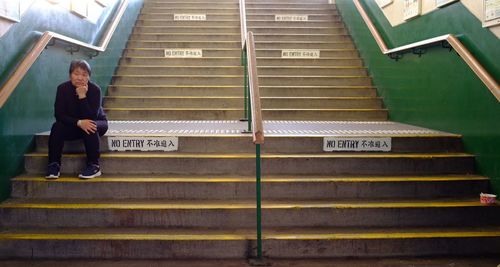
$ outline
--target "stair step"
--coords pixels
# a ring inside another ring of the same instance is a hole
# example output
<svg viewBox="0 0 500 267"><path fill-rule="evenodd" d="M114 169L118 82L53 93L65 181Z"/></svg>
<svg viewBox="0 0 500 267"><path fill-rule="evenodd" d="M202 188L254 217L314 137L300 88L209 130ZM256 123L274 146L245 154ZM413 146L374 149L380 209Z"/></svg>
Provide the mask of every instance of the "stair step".
<svg viewBox="0 0 500 267"><path fill-rule="evenodd" d="M211 96L241 96L243 91L242 86L238 87L226 86L161 86L139 85L111 85L107 87L109 95L125 95L132 96L153 95L200 96L198 95ZM329 86L260 86L260 90L261 96L272 96L277 97L285 95L303 96L310 97L316 96L335 97L373 97L377 95L374 87L360 86L347 86L343 87Z"/></svg>
<svg viewBox="0 0 500 267"><path fill-rule="evenodd" d="M104 97L105 108L133 107L131 108L145 108L149 107L168 108L237 108L244 105L244 97L192 97L180 96L176 97L170 96L144 97L117 96L115 97ZM346 108L382 108L382 100L379 98L332 98L320 97L316 98L298 97L271 97L262 97L261 102L263 108Z"/></svg>
<svg viewBox="0 0 500 267"><path fill-rule="evenodd" d="M368 75L367 71L365 67L360 67L356 66L352 67L334 66L258 66L258 74L262 75L318 75L351 76L366 76Z"/></svg>
<svg viewBox="0 0 500 267"><path fill-rule="evenodd" d="M241 49L241 41L169 41L129 41L128 47L129 49L138 48L158 48L162 49L169 48L201 48L199 47L208 48L237 48ZM328 42L314 41L316 42L299 41L295 42L291 41L266 41L264 42L256 42L256 48L259 49L353 49L355 45L351 42Z"/></svg>
<svg viewBox="0 0 500 267"><path fill-rule="evenodd" d="M211 25L209 26L205 25L187 26L184 25L180 26L138 26L134 27L133 34L151 34L158 33L156 34L175 33L188 33L192 34L197 33L203 33L208 32L220 34L225 33L240 33L241 29L240 29L239 25L229 26L217 26Z"/></svg>
<svg viewBox="0 0 500 267"><path fill-rule="evenodd" d="M243 108L221 108L213 109L177 108L128 108L107 108L103 109L108 113L108 118L115 120L142 120L146 118L150 120L236 120L241 118L243 113ZM272 120L289 120L330 121L387 121L387 109L262 109L262 117Z"/></svg>
<svg viewBox="0 0 500 267"><path fill-rule="evenodd" d="M160 2L156 2L146 1L143 6L143 8L159 8L164 7L162 8L168 7L172 8L187 7L192 8L199 7L203 7L207 6L213 8L217 7L218 8L235 8L239 10L240 6L238 1L184 1L186 2L178 1Z"/></svg>
<svg viewBox="0 0 500 267"><path fill-rule="evenodd" d="M216 57L236 57L241 56L241 48L205 48L200 47L196 48L202 50L202 56L211 58ZM135 48L133 49L125 49L123 55L127 57L165 57L165 49L172 49L170 48L159 49L149 48Z"/></svg>
<svg viewBox="0 0 500 267"><path fill-rule="evenodd" d="M141 97L118 96L114 97L105 97L104 102L106 108L118 108L122 107L143 108L151 107L152 108L205 108L236 108L244 106L244 101L243 97L235 97L231 96L223 97L211 97L205 96L201 97L192 97L180 96L176 97L168 96L146 97Z"/></svg>
<svg viewBox="0 0 500 267"><path fill-rule="evenodd" d="M238 7L229 7L225 6L221 7L219 6L213 7L210 5L199 5L201 6L187 7L168 6L166 7L154 7L144 6L141 11L141 15L156 14L162 14L160 13L166 14L170 13L177 14L232 14L238 15L240 11Z"/></svg>
<svg viewBox="0 0 500 267"><path fill-rule="evenodd" d="M255 224L255 200L227 201L188 200L176 201L165 199L149 200L125 199L118 200L98 199L63 199L11 199L0 204L0 212L2 219L0 226L4 228L18 227L23 228L39 227L44 228L67 227L151 227L235 229L240 228L252 228ZM262 226L267 228L280 227L416 227L484 226L490 225L500 219L500 205L484 206L477 199L471 200L389 200L385 201L369 200L340 200L336 201L328 200L300 200L262 201Z"/></svg>
<svg viewBox="0 0 500 267"><path fill-rule="evenodd" d="M230 3L228 4L235 3L239 3L238 0L189 0L185 1L177 0L148 0L148 3L162 4L181 3Z"/></svg>
<svg viewBox="0 0 500 267"><path fill-rule="evenodd" d="M241 40L235 41L153 41L139 40L137 41L129 41L127 48L129 49L140 48L149 48L153 49L154 48L158 49L158 48L162 49L171 48L199 48L201 47L206 48L223 49L230 48L237 49L241 49Z"/></svg>
<svg viewBox="0 0 500 267"><path fill-rule="evenodd" d="M298 27L298 25L285 27L286 26L256 26L248 25L248 30L256 34L266 33L287 34L346 34L347 32L345 28L343 27Z"/></svg>
<svg viewBox="0 0 500 267"><path fill-rule="evenodd" d="M268 33L255 33L254 35L256 42L263 41L327 41L334 42L332 41L346 42L351 41L350 35L346 34L331 34L333 33L325 34L311 34L307 33L299 34L301 33L294 34L290 34L278 33L274 34Z"/></svg>
<svg viewBox="0 0 500 267"><path fill-rule="evenodd" d="M128 65L124 64L119 66L117 71L117 75L163 75L161 74L177 75L241 75L243 72L243 66L172 66L162 66L140 65Z"/></svg>
<svg viewBox="0 0 500 267"><path fill-rule="evenodd" d="M314 7L296 7L298 8L292 7L258 7L260 8L247 6L246 9L246 13L250 15L251 14L270 14L268 13L275 14L306 14L310 16L315 15L331 15L338 16L338 11L330 5L330 8Z"/></svg>
<svg viewBox="0 0 500 267"><path fill-rule="evenodd" d="M143 84L158 85L228 85L237 86L243 83L243 75L113 75L113 84L118 85L126 84L127 85L139 85ZM341 86L371 86L371 78L367 76L296 76L292 75L288 76L277 76L259 75L259 81L263 86L268 85L325 85L323 86L334 84Z"/></svg>
<svg viewBox="0 0 500 267"><path fill-rule="evenodd" d="M333 13L325 14L309 14L308 12L308 20L314 21L335 22L339 22L341 21L341 17L337 14L331 14ZM262 20L274 22L275 20L275 13L251 13L247 11L247 21ZM284 14L288 14L290 13L286 13Z"/></svg>
<svg viewBox="0 0 500 267"><path fill-rule="evenodd" d="M0 234L0 251L9 251L8 257L40 259L49 258L138 259L201 259L244 258L254 255L255 244L255 230L230 230L160 229L85 229L71 228L69 229L28 229L20 231L5 231ZM485 227L481 229L469 228L412 228L408 229L392 228L362 230L339 228L313 229L268 229L263 234L263 250L266 256L273 258L313 258L352 257L439 256L445 254L449 256L465 256L496 255L500 249L500 231L498 227ZM115 248L119 245L120 249Z"/></svg>
<svg viewBox="0 0 500 267"><path fill-rule="evenodd" d="M337 28L344 27L343 21L339 20L330 21L318 20L312 20L310 19L306 21L281 21L267 20L261 19L263 20L247 20L247 26L250 27L292 27L296 26L305 27L328 27Z"/></svg>
<svg viewBox="0 0 500 267"><path fill-rule="evenodd" d="M424 154L412 153L337 153L323 154L262 154L262 170L264 175L274 174L279 175L295 174L302 175L308 174L315 175L407 175L466 174L474 172L474 156L463 153L428 153ZM220 174L248 175L255 173L255 155L251 153L230 154L226 153L206 154L180 153L102 153L101 158L104 174L197 174L213 175ZM25 167L28 174L45 173L48 159L46 153L28 153L25 157ZM62 162L62 174L76 174L85 166L85 154L64 154ZM361 170L359 166L364 166Z"/></svg>
<svg viewBox="0 0 500 267"><path fill-rule="evenodd" d="M237 1L225 2L214 2L216 1L208 2L196 2L192 1L182 2L167 2L163 3L159 2L152 2L146 1L143 6L142 11L151 10L171 9L186 8L204 8L209 7L215 9L227 9L227 8L239 10L239 4Z"/></svg>
<svg viewBox="0 0 500 267"><path fill-rule="evenodd" d="M261 96L274 96L293 95L298 97L301 96L306 96L343 97L363 97L376 96L376 91L374 87L366 86L262 86L261 84L260 88Z"/></svg>
<svg viewBox="0 0 500 267"><path fill-rule="evenodd" d="M114 75L113 78L113 84L118 85L122 84L133 85L140 85L144 84L157 85L226 85L237 86L243 83L243 75L242 74L238 75L126 75L122 76Z"/></svg>
<svg viewBox="0 0 500 267"><path fill-rule="evenodd" d="M291 3L295 3L300 4L305 2L302 0L295 0L285 1L281 1L275 2L277 1L261 0L246 0L245 2L248 4L254 4L267 3L287 3L285 4ZM324 4L328 3L328 0L308 0L307 3L310 4Z"/></svg>
<svg viewBox="0 0 500 267"><path fill-rule="evenodd" d="M291 1L283 0L273 0L272 2L275 3L290 4L288 3L300 4L304 3L304 0L289 0ZM246 0L245 3L249 4L253 4L268 3L271 1L268 0ZM328 0L308 0L307 3L310 4L324 4L328 3Z"/></svg>
<svg viewBox="0 0 500 267"><path fill-rule="evenodd" d="M357 58L358 54L357 50L353 49L320 49L320 58ZM256 49L256 53L258 57L276 57L280 58L282 55L282 49Z"/></svg>
<svg viewBox="0 0 500 267"><path fill-rule="evenodd" d="M136 34L134 33L130 35L130 40L133 41L138 41L138 40L142 41L146 40L155 41L212 41L237 41L241 40L240 33L214 33L207 32L203 33L179 33L161 34L157 34L151 33L153 34L146 33Z"/></svg>
<svg viewBox="0 0 500 267"><path fill-rule="evenodd" d="M353 58L328 58L306 59L287 58L273 57L257 57L257 65L260 66L341 66L362 67L363 63L361 59L357 57Z"/></svg>
<svg viewBox="0 0 500 267"><path fill-rule="evenodd" d="M206 32L217 33L239 33L241 30L239 25L227 26L221 26L209 25L211 26L200 24L202 25L188 26L183 25L181 26L136 26L133 31L134 34L154 34L177 33L202 33ZM305 33L314 34L346 34L346 29L343 27L296 27L290 26L286 27L282 26L249 26L248 31L252 31L254 33L266 33L289 34L307 34Z"/></svg>
<svg viewBox="0 0 500 267"><path fill-rule="evenodd" d="M240 27L240 22L239 18L232 20L228 19L222 20L216 20L214 19L202 21L178 21L174 20L173 15L170 15L169 18L147 19L138 19L136 22L136 26L143 27L160 27L164 26L169 27L175 27L188 26L186 27L195 26L208 27L213 26Z"/></svg>
<svg viewBox="0 0 500 267"><path fill-rule="evenodd" d="M200 75L237 75L243 73L243 66L171 66L135 65L131 65L123 64L118 67L117 75L160 75L164 74L175 75L185 74ZM367 68L354 66L353 67L331 66L258 66L258 71L259 75L273 75L277 76L296 75L311 76L318 75L327 76L325 75L342 76L367 76Z"/></svg>
<svg viewBox="0 0 500 267"><path fill-rule="evenodd" d="M416 267L443 266L464 266L487 267L495 266L499 261L491 256L478 258L456 256L458 257L419 257L418 259L403 257L383 259L349 259L341 258L337 259L333 258L313 259L306 258L300 259L275 259L269 260L273 266L304 266L327 267L331 266L342 267L358 266L359 267L378 267L393 266ZM164 266L187 267L195 266L202 267L235 266L244 266L248 265L248 259L185 259L181 260L177 259L150 259L140 260L136 259L120 260L121 266ZM78 267L87 266L91 264L96 267L108 267L116 265L116 260L97 259L87 260L76 259L64 260L59 259L56 263L62 266L71 266ZM25 259L19 259L17 260L0 260L0 265L12 267L22 267L34 265L38 267L50 267L54 265L54 261L39 259L35 260Z"/></svg>
<svg viewBox="0 0 500 267"><path fill-rule="evenodd" d="M241 66L241 57L217 57L207 58L209 57L201 58L175 58L153 57L122 57L120 61L120 65L124 64L141 65L152 65L156 66L160 65L165 66L187 66L185 65L194 66L212 66L216 65L223 66Z"/></svg>
<svg viewBox="0 0 500 267"><path fill-rule="evenodd" d="M379 130L375 127L355 127L346 123L319 127L314 125L307 127L295 125L283 122L287 126L278 126L281 124L268 121L264 121L266 140L266 145L262 147L262 153L323 153L323 137L328 136L342 136L346 133L358 136L376 136L391 137L391 151L397 153L430 153L463 152L463 147L460 136L427 132L417 129L413 130L395 127L385 127L387 130ZM223 153L227 151L242 153L251 153L255 151L255 147L250 141L249 136L241 133L246 127L246 122L232 122L190 121L191 127L181 121L162 121L160 125L154 123L132 122L123 123L118 121L110 121L108 134L102 137L101 148L102 153L109 151L108 145L108 137L118 135L155 133L161 136L179 136L179 152L192 153ZM36 152L48 152L48 132L36 136ZM64 151L68 153L81 153L85 151L81 141L67 141ZM204 123L205 127L198 126ZM195 123L198 127L192 127ZM145 131L140 133L139 129Z"/></svg>
<svg viewBox="0 0 500 267"><path fill-rule="evenodd" d="M141 34L134 33L130 35L130 41L142 41L146 40L153 41L227 41L236 41L240 40L240 33L209 33L208 32L195 34L191 33L139 33ZM350 42L351 40L350 36L345 34L284 34L256 33L254 34L256 42L265 41L309 41Z"/></svg>
<svg viewBox="0 0 500 267"><path fill-rule="evenodd" d="M241 66L241 57L215 57L193 58L175 58L153 57L122 57L121 64L141 65L168 66L184 66L188 65L193 66L211 66L215 65L226 66ZM258 66L339 66L362 67L363 63L361 59L357 58L329 58L307 59L284 58L274 57L258 57L257 62Z"/></svg>
<svg viewBox="0 0 500 267"><path fill-rule="evenodd" d="M199 3L203 4L205 3L224 4L228 4L239 3L238 0L189 0L185 1L175 0L169 0L165 1L159 0L148 0L146 4L159 4L168 5L174 3Z"/></svg>
<svg viewBox="0 0 500 267"><path fill-rule="evenodd" d="M239 13L208 13L210 14L206 14L206 22L208 23L211 21L222 21L220 20L229 21L240 21ZM183 13L176 10L176 12L175 13L169 12L171 13L143 13L139 14L138 19L139 20L174 20L174 14L180 13ZM195 14L199 14L201 13L195 10L194 11Z"/></svg>
<svg viewBox="0 0 500 267"><path fill-rule="evenodd" d="M275 9L286 8L295 9L318 10L320 9L325 10L336 10L336 6L331 4L325 3L328 1L323 1L323 3L290 3L282 2L284 3L278 2L280 3L274 2L266 2L258 3L246 2L246 9L250 9L254 8L263 9L271 8Z"/></svg>
<svg viewBox="0 0 500 267"><path fill-rule="evenodd" d="M317 41L256 41L255 43L257 49L355 49L354 44L350 41L339 42Z"/></svg>
<svg viewBox="0 0 500 267"><path fill-rule="evenodd" d="M164 176L140 176L123 175L119 176L103 176L90 180L86 180L70 177L62 177L56 180L48 180L39 176L23 176L12 179L12 198L25 198L48 199L52 198L71 199L97 199L101 198L118 199L158 199L165 198L175 200L233 200L252 199L255 195L255 177L183 176L168 177ZM453 197L478 197L478 192L487 192L489 178L478 176L468 175L460 176L444 175L446 176L364 176L343 177L275 176L267 176L262 178L262 199L267 200L294 199L327 200L337 200L345 198L368 199L378 198L385 199L402 199L406 198L423 199Z"/></svg>
<svg viewBox="0 0 500 267"><path fill-rule="evenodd" d="M264 86L269 85L310 85L321 85L325 86L334 84L340 86L372 86L371 78L367 76L307 76L285 75L281 76L273 75L259 75L259 83Z"/></svg>
<svg viewBox="0 0 500 267"><path fill-rule="evenodd" d="M241 96L243 93L243 87L241 86L169 86L134 85L108 85L108 91L109 95L126 95L131 96L154 95L165 95L188 96L197 96L201 95L208 96Z"/></svg>

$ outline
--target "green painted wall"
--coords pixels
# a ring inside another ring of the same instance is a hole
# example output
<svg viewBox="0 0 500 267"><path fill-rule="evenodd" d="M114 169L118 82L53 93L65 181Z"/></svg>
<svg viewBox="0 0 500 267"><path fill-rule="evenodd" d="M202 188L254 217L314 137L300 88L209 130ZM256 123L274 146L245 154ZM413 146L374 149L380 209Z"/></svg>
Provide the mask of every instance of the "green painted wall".
<svg viewBox="0 0 500 267"><path fill-rule="evenodd" d="M65 51L65 44L59 43L45 50L29 71L6 103L0 110L0 200L7 198L10 192L10 178L22 173L24 169L23 154L33 148L33 138L35 133L49 130L54 120L53 115L53 106L57 85L68 79L68 69L70 61L77 58L87 59L93 68L92 80L98 83L105 92L113 74L144 0L129 0L129 5L108 47L107 51L92 59L83 51L72 55ZM94 24L86 20L81 19L64 9L50 5L45 1L37 1L23 16L22 20L11 28L4 36L0 37L0 84L5 83L7 77L19 60L36 41L41 32L48 31L54 31L85 42L97 44L107 25L118 5L117 0L106 8L98 22Z"/></svg>
<svg viewBox="0 0 500 267"><path fill-rule="evenodd" d="M464 144L467 151L476 155L477 171L491 178L493 189L496 193L500 193L500 104L457 54L441 47L429 48L422 57L409 53L397 62L383 55L373 39L351 0L337 0L337 6L368 68L379 93L384 99L391 120L442 130L463 135ZM362 0L367 11L390 48L449 33L460 35L460 39L498 81L500 77L500 40L487 29L483 29L479 20L475 17L459 2L437 10L393 28L373 0Z"/></svg>

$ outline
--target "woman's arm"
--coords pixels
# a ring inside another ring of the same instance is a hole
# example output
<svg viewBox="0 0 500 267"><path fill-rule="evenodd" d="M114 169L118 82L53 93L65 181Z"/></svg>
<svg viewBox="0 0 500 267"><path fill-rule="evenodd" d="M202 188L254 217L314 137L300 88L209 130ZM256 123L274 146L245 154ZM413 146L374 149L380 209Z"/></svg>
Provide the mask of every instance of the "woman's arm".
<svg viewBox="0 0 500 267"><path fill-rule="evenodd" d="M78 118L72 117L68 114L68 110L67 106L68 104L65 96L69 91L65 85L67 85L66 83L58 86L57 91L56 98L54 106L54 115L57 121L59 121L67 125L76 126L77 126Z"/></svg>
<svg viewBox="0 0 500 267"><path fill-rule="evenodd" d="M89 82L88 85L88 89L86 97L82 98L78 100L79 109L83 119L97 120L100 106L101 104L101 90L98 86L93 83Z"/></svg>

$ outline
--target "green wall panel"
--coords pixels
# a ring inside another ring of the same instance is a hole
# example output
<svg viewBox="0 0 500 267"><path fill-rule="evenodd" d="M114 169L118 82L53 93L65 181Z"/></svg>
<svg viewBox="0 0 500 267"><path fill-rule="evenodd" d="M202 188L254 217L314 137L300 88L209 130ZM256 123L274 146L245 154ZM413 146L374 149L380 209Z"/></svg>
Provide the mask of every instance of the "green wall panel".
<svg viewBox="0 0 500 267"><path fill-rule="evenodd" d="M24 171L24 153L34 148L33 138L36 133L49 130L54 120L53 115L53 107L57 85L68 79L68 68L71 60L79 58L87 59L93 68L92 80L99 84L104 92L110 83L119 59L125 46L143 2L142 0L129 0L129 5L106 51L91 59L88 56L88 52L84 51L72 54L66 52L66 46L59 42L47 48L34 64L6 103L0 110L0 200L8 198L10 190L10 179ZM38 38L41 32L48 31L54 31L85 42L96 44L100 38L118 5L118 0L107 7L96 24L91 23L76 16L61 8L55 7L49 8L46 1L36 1L34 5L25 13L21 21L12 27L4 36L0 37L0 84L5 83L7 77L17 63Z"/></svg>
<svg viewBox="0 0 500 267"><path fill-rule="evenodd" d="M337 6L367 66L380 95L384 97L384 102L389 111L389 116L392 120L455 133L463 135L464 144L467 151L476 155L477 171L491 178L493 189L496 193L500 193L500 104L484 85L456 53L439 46L428 48L422 57L407 52L400 61L395 61L382 54L353 4L351 0L337 0ZM362 0L365 8L390 48L449 33L457 34L461 40L474 55L498 81L500 76L500 40L487 29L482 29L480 21L476 18L459 2L437 10L398 26L392 27L374 1Z"/></svg>

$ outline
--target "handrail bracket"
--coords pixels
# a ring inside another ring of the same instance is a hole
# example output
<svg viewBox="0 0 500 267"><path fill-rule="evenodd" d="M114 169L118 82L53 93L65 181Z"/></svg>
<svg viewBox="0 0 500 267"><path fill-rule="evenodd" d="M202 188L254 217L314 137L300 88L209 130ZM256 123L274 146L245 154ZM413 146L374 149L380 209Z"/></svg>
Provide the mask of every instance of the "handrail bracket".
<svg viewBox="0 0 500 267"><path fill-rule="evenodd" d="M425 54L426 51L425 48L419 47L414 48L412 49L412 53L418 55L420 57L424 54Z"/></svg>
<svg viewBox="0 0 500 267"><path fill-rule="evenodd" d="M402 53L410 51L420 56L425 53L425 49L426 47L440 43L442 47L451 50L455 50L456 52L484 84L497 100L500 102L500 88L496 80L482 65L477 59L459 39L460 35L448 34L443 35L391 49L388 49L382 37L366 12L360 0L352 0L361 17L365 23L380 49L383 54L388 54L391 59L395 59L397 61L402 58Z"/></svg>
<svg viewBox="0 0 500 267"><path fill-rule="evenodd" d="M397 61L403 58L403 54L399 53L389 53L388 55L390 58L395 60L396 61Z"/></svg>
<svg viewBox="0 0 500 267"><path fill-rule="evenodd" d="M74 55L72 54L80 51L80 47L75 45L68 45L65 47L65 51L71 53L69 54Z"/></svg>

